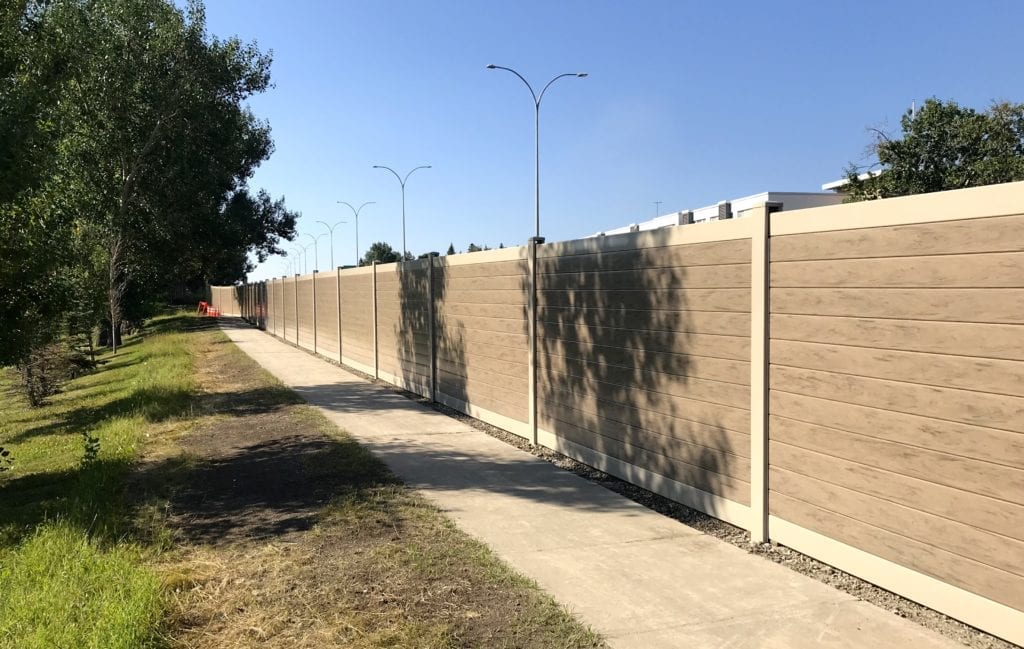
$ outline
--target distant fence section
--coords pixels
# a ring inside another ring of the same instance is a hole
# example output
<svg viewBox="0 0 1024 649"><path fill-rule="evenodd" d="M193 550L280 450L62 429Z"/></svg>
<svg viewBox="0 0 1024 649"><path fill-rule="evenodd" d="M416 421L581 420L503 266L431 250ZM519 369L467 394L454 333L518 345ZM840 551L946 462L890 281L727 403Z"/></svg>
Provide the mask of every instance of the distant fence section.
<svg viewBox="0 0 1024 649"><path fill-rule="evenodd" d="M777 214L769 203L738 219L552 244L530 241L529 246L289 277L238 287L211 287L212 305L243 317L277 337L495 425L750 531L754 541L777 541L1012 642L1024 645L1024 182Z"/></svg>

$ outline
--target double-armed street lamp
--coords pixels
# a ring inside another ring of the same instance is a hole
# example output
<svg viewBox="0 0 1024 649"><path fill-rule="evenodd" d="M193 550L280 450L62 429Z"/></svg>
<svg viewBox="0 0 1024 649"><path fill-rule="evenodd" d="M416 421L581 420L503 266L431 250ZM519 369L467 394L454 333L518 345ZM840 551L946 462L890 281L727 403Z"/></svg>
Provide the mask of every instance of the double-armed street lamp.
<svg viewBox="0 0 1024 649"><path fill-rule="evenodd" d="M303 236L309 236L312 240L312 246L314 250L314 272L318 271L318 263L319 261L317 244L319 239L327 235L326 233L315 236L307 233ZM307 251L309 246L306 246Z"/></svg>
<svg viewBox="0 0 1024 649"><path fill-rule="evenodd" d="M406 244L405 211L405 188L406 182L413 172L420 169L429 169L432 165L425 165L414 168L407 173L403 179L396 171L389 167L381 165L373 165L373 168L380 169L384 169L389 171L394 175L401 185L402 201L402 244L403 250L402 261L405 261L408 255Z"/></svg>
<svg viewBox="0 0 1024 649"><path fill-rule="evenodd" d="M534 101L535 109L535 236L540 238L540 213L539 206L540 202L539 183L539 119L541 102L547 89L558 80L565 77L585 78L589 74L584 72L560 74L552 79L544 86L539 95L534 90L531 84L519 73L513 69L507 67L490 64L487 69L496 69L508 71L518 77L528 88Z"/></svg>
<svg viewBox="0 0 1024 649"><path fill-rule="evenodd" d="M299 245L291 250L296 254L295 273L298 274L301 270L304 275L305 269L305 261L304 252L303 246Z"/></svg>
<svg viewBox="0 0 1024 649"><path fill-rule="evenodd" d="M330 236L330 247L331 253L330 257L331 261L331 269L336 268L334 264L333 251L333 232L335 228L339 225L347 223L346 221L340 221L333 226L329 225L325 222L319 220L316 222L325 226L329 230Z"/></svg>
<svg viewBox="0 0 1024 649"><path fill-rule="evenodd" d="M302 246L304 255L303 256L304 261L303 266L304 275L309 272L308 263L308 252L310 248L314 248L314 254L316 251L315 241L314 243L304 246ZM316 265L314 260L314 269L315 271Z"/></svg>
<svg viewBox="0 0 1024 649"><path fill-rule="evenodd" d="M376 203L373 201L363 203L358 209L353 206L349 203L344 201L337 201L337 203L348 207L353 211L355 222L355 239L356 257L355 266L359 265L360 252L358 236L358 222L359 214L365 206Z"/></svg>

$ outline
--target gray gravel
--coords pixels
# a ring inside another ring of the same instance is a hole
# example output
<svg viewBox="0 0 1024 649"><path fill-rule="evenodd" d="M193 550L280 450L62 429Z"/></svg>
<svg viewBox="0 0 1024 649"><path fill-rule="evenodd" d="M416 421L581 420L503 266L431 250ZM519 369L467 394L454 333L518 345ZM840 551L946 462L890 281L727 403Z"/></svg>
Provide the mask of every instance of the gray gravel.
<svg viewBox="0 0 1024 649"><path fill-rule="evenodd" d="M875 605L898 616L915 622L974 649L1021 649L1015 645L979 630L786 547L773 542L761 544L751 543L747 531L605 473L545 447L534 446L525 439L453 409L374 378L344 365L346 370L463 422L491 436L624 496L637 503L700 531L834 587L857 598Z"/></svg>

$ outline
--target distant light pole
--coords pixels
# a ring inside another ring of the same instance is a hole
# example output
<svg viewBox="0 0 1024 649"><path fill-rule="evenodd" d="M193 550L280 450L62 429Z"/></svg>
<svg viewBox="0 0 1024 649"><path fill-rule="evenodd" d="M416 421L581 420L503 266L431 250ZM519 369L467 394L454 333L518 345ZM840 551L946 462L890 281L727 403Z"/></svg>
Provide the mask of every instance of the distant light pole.
<svg viewBox="0 0 1024 649"><path fill-rule="evenodd" d="M295 268L296 275L300 269L305 273L305 259L303 246L299 245L298 247L293 249L297 256Z"/></svg>
<svg viewBox="0 0 1024 649"><path fill-rule="evenodd" d="M541 102L546 91L554 82L564 77L572 77L585 78L589 74L584 72L574 73L566 73L556 76L546 84L538 96L530 83L519 73L513 69L507 67L489 64L486 69L498 69L510 72L519 78L528 88L533 98L535 106L535 236L540 238L540 220L539 163L539 119Z"/></svg>
<svg viewBox="0 0 1024 649"><path fill-rule="evenodd" d="M405 261L408 254L406 246L405 211L405 188L406 182L413 172L420 169L429 169L432 165L425 165L414 168L407 173L404 179L395 171L389 167L381 165L373 165L373 168L381 169L385 169L393 173L400 183L402 196L402 242L403 252L402 261Z"/></svg>
<svg viewBox="0 0 1024 649"><path fill-rule="evenodd" d="M334 264L333 251L333 231L337 226L348 222L344 221L340 221L333 226L328 225L326 222L320 221L316 222L324 225L328 229L330 234L331 262L331 269L336 268Z"/></svg>
<svg viewBox="0 0 1024 649"><path fill-rule="evenodd" d="M664 202L662 201L652 201L655 206L655 217L659 216L660 209L660 205Z"/></svg>
<svg viewBox="0 0 1024 649"><path fill-rule="evenodd" d="M347 202L343 201L338 201L336 202L347 206L352 210L355 220L355 233L356 255L356 260L355 265L359 266L360 251L358 237L358 220L359 214L364 207L371 204L375 204L375 201L365 202L357 209Z"/></svg>
<svg viewBox="0 0 1024 649"><path fill-rule="evenodd" d="M308 264L308 250L313 247L314 251L314 254L316 254L316 247L315 243L303 246L304 256L304 274L309 273ZM316 270L316 261L314 261L314 270Z"/></svg>
<svg viewBox="0 0 1024 649"><path fill-rule="evenodd" d="M312 244L314 251L314 270L315 272L319 270L318 267L319 260L318 255L318 249L317 245L318 239L328 235L325 233L318 236L314 236L307 233L303 235L311 238L313 242ZM308 246L306 248L308 251Z"/></svg>

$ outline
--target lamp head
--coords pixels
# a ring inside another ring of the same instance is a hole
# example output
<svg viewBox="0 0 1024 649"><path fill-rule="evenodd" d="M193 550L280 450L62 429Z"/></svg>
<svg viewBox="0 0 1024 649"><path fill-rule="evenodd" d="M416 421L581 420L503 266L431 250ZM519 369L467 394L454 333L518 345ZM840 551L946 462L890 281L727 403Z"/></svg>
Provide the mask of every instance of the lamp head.
<svg viewBox="0 0 1024 649"><path fill-rule="evenodd" d="M486 69L496 69L497 66L494 64L488 64L486 67Z"/></svg>
<svg viewBox="0 0 1024 649"><path fill-rule="evenodd" d="M589 73L583 72L579 73L575 73L578 78L585 78L590 75L587 74Z"/></svg>

